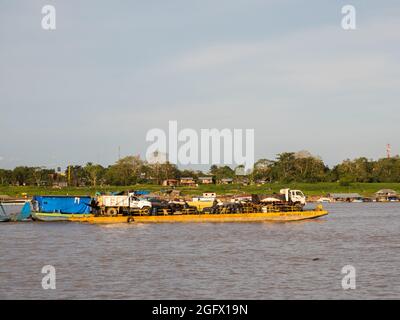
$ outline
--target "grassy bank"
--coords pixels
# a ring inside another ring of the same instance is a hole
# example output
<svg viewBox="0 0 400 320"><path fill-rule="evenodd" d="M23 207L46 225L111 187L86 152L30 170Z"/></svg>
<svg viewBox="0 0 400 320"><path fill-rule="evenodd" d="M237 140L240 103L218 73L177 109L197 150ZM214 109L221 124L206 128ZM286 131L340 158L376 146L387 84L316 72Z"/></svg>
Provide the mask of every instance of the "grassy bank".
<svg viewBox="0 0 400 320"><path fill-rule="evenodd" d="M255 185L248 186L236 185L201 185L198 187L188 188L190 187L177 187L176 189L181 190L186 195L198 195L204 192L215 192L220 195L225 194L253 193L257 194L277 192L282 188L301 189L307 196L324 195L331 193L343 192L346 193L351 192L359 193L364 196L371 196L378 190L386 188L393 189L400 193L400 183L354 183L348 186L342 186L338 183L295 183L289 184L274 183L259 186ZM94 195L97 191L101 192L131 190L140 190L158 191L167 190L167 187L156 185L134 185L132 186L114 186L98 187L94 188L90 187L71 187L60 189L55 189L48 187L22 186L0 186L0 195L6 195L14 197L19 197L25 193L29 196L36 195Z"/></svg>

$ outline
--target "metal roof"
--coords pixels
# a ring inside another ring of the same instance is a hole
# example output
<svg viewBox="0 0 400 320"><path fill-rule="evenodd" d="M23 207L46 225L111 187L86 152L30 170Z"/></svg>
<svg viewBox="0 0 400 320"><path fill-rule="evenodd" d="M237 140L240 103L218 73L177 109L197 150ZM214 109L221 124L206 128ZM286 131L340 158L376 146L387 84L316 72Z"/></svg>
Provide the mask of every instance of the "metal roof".
<svg viewBox="0 0 400 320"><path fill-rule="evenodd" d="M397 192L391 189L383 189L376 192L376 194L377 194L388 195L386 194L396 195L397 193Z"/></svg>

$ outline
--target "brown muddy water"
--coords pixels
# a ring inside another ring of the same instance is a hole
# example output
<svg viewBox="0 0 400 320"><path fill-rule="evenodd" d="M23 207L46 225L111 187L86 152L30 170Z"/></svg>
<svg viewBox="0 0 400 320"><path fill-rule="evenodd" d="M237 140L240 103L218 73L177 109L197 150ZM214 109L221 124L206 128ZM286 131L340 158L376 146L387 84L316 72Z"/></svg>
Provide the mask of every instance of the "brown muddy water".
<svg viewBox="0 0 400 320"><path fill-rule="evenodd" d="M0 299L369 299L400 299L400 203L362 203L358 204L335 204L327 205L331 215L320 219L300 222L276 223L137 224L125 225L90 225L71 223L0 223ZM41 269L45 264L56 267L56 290L43 290ZM353 265L356 270L356 290L343 290L341 283L344 276L341 272L344 265Z"/></svg>

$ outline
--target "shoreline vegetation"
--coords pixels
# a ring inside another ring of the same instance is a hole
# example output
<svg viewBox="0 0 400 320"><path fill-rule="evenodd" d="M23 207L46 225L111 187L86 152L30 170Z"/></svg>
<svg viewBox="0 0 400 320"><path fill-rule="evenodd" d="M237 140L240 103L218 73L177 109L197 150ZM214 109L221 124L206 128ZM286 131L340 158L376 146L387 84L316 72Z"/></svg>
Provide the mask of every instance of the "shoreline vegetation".
<svg viewBox="0 0 400 320"><path fill-rule="evenodd" d="M93 195L97 192L110 192L132 190L146 190L152 192L161 192L173 189L179 190L185 196L200 195L204 192L215 192L219 195L250 194L265 194L278 193L280 189L287 188L302 190L308 197L325 196L330 193L357 193L365 197L371 197L380 189L390 189L400 192L400 156L395 156L374 160L363 157L352 160L347 159L331 168L326 165L321 158L304 150L297 152L287 152L278 154L274 160L260 159L256 161L252 170L246 172L244 166L240 165L234 168L226 165L212 165L207 172L179 168L174 164L167 162L158 162L150 163L137 156L127 156L106 167L98 164L88 163L84 165L70 165L63 169L55 168L19 166L12 169L0 169L0 195L15 197L38 195ZM204 179L208 180L206 184Z"/></svg>
<svg viewBox="0 0 400 320"><path fill-rule="evenodd" d="M302 190L308 198L314 198L323 197L330 193L358 193L363 196L368 197L373 196L379 189L392 189L400 193L400 183L354 183L344 186L337 182L322 182L318 183L268 183L261 185L248 185L236 184L224 185L214 184L189 187L180 186L176 187L170 187L153 184L140 184L124 186L70 187L57 188L41 186L0 186L0 196L6 196L20 198L26 195L30 197L34 195L88 195L93 196L98 192L114 192L128 190L146 190L152 192L158 192L162 193L172 189L181 191L183 196L191 196L200 195L204 192L215 192L219 195L258 194L263 194L278 193L280 189L287 188Z"/></svg>

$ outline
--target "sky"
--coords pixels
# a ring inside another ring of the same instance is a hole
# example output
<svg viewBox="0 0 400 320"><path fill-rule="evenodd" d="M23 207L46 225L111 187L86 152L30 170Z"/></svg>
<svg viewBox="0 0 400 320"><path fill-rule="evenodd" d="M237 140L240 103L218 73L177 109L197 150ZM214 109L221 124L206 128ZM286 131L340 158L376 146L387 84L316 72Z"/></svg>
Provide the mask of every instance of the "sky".
<svg viewBox="0 0 400 320"><path fill-rule="evenodd" d="M375 159L386 156L386 144L391 143L393 153L400 153L399 105L400 91L400 2L395 0L374 1L298 0L191 0L105 1L0 0L0 168L12 168L19 165L55 167L92 162L108 165L118 160L119 148L121 156L134 154L144 156L150 143L146 141L146 133L153 128L168 129L168 120L178 121L178 127L199 130L203 128L255 129L255 158L273 159L280 152L306 150L320 157L331 166L345 159L362 156ZM348 3L356 8L356 30L343 30L341 8ZM49 4L56 8L56 30L42 30L42 6Z"/></svg>

